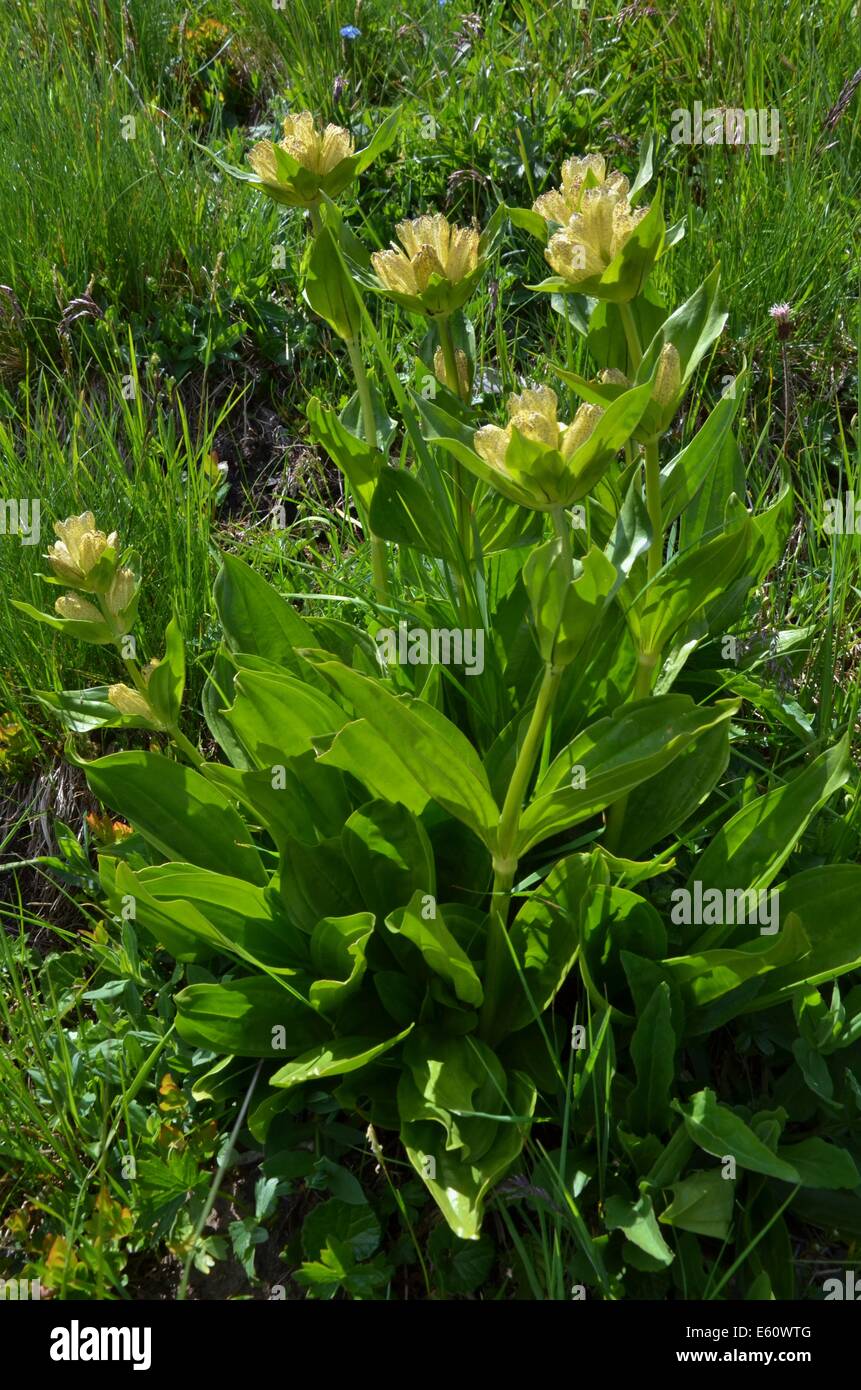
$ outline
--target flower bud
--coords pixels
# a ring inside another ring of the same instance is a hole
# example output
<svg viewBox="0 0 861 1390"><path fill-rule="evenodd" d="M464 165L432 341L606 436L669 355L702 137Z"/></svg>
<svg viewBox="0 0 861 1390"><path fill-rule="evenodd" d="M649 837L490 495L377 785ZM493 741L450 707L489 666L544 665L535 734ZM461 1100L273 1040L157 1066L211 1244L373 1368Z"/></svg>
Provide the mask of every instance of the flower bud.
<svg viewBox="0 0 861 1390"><path fill-rule="evenodd" d="M101 612L95 605L84 599L78 593L67 593L56 600L54 607L57 614L62 618L75 621L97 623L102 624L104 620Z"/></svg>
<svg viewBox="0 0 861 1390"><path fill-rule="evenodd" d="M127 609L135 596L137 589L137 579L131 569L123 567L116 571L110 587L105 596L106 605L112 614L119 615Z"/></svg>
<svg viewBox="0 0 861 1390"><path fill-rule="evenodd" d="M667 343L662 347L658 360L656 377L651 398L659 405L666 406L674 402L681 386L681 367L679 353L672 343Z"/></svg>
<svg viewBox="0 0 861 1390"><path fill-rule="evenodd" d="M122 683L109 686L108 696L109 702L121 713L128 716L144 719L155 728L162 727L148 701L136 690Z"/></svg>

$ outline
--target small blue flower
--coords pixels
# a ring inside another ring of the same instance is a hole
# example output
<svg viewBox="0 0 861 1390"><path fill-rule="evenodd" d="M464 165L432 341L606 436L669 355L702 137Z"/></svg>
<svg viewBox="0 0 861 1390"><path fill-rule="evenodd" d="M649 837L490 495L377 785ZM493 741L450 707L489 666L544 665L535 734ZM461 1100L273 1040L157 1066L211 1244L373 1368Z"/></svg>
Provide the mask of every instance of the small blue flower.
<svg viewBox="0 0 861 1390"><path fill-rule="evenodd" d="M361 30L353 25L344 25L339 31L341 36L345 39L350 40L354 40L361 37Z"/></svg>

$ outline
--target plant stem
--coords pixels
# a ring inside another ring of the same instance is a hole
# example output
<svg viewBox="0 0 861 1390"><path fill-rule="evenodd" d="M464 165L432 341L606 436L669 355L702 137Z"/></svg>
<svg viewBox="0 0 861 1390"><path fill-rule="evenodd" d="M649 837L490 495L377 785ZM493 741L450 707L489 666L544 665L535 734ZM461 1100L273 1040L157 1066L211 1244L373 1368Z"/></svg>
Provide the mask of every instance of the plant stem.
<svg viewBox="0 0 861 1390"><path fill-rule="evenodd" d="M660 469L657 437L645 443L645 477L647 510L652 531L652 540L649 547L647 572L649 581L653 580L662 567L663 559L663 529L660 493Z"/></svg>
<svg viewBox="0 0 861 1390"><path fill-rule="evenodd" d="M571 528L565 510L562 506L552 507L551 514L554 526L562 545L562 552L568 563L569 571L572 564Z"/></svg>
<svg viewBox="0 0 861 1390"><path fill-rule="evenodd" d="M119 630L115 616L109 608L105 599L100 595L98 599L100 609L114 636L114 642L126 670L139 694L149 703L147 686L137 661L124 655L123 642L128 635ZM168 724L161 726L196 769L202 766L205 760L196 748L182 732L178 724Z"/></svg>
<svg viewBox="0 0 861 1390"><path fill-rule="evenodd" d="M456 351L448 315L443 315L436 319L436 324L444 361L447 387L452 393L468 404L461 387L457 366ZM468 500L464 491L462 466L456 458L451 460L454 488L457 529L462 549L468 561L470 553L470 525Z"/></svg>
<svg viewBox="0 0 861 1390"><path fill-rule="evenodd" d="M362 357L360 343L354 339L346 341L360 405L363 432L366 442L373 447L377 448L377 437L376 422L369 382ZM379 602L387 602L389 591L385 543L381 538L375 535L368 524L372 571L375 594Z"/></svg>
<svg viewBox="0 0 861 1390"><path fill-rule="evenodd" d="M559 686L561 671L547 663L542 681L526 734L518 754L503 806L497 831L496 849L493 862L494 877L485 956L484 997L479 1032L484 1039L492 1038L496 1011L499 1005L505 966L508 957L507 924L511 893L518 862L516 846L521 810Z"/></svg>
<svg viewBox="0 0 861 1390"><path fill-rule="evenodd" d="M617 304L622 322L632 368L635 373L641 364L642 356L642 349L635 320L629 303L624 302Z"/></svg>

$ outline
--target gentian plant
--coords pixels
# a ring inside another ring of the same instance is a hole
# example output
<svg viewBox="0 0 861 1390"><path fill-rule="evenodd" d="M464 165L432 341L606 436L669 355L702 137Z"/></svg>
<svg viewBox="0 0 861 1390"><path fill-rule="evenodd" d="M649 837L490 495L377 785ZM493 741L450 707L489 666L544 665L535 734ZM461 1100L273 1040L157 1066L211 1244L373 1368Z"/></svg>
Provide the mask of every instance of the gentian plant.
<svg viewBox="0 0 861 1390"><path fill-rule="evenodd" d="M638 207L653 165L648 145L633 185L594 154L565 163L560 186L527 209L501 208L482 233L428 212L396 227L398 246L369 252L333 203L394 126L357 156L347 132L317 128L308 113L287 119L283 141L255 146L249 186L312 213L303 289L309 304L345 343L356 372L357 394L340 414L315 398L307 404L311 434L342 470L371 551L374 588L362 626L299 610L235 556L224 555L215 588L222 639L202 705L222 758L203 758L179 731L185 659L175 623L156 666L131 669L130 684L44 697L72 734L106 726L149 729L175 747L117 752L83 763L92 791L137 832L101 855L100 879L111 913L133 917L189 971L176 1000L177 1028L199 1060L198 1093L242 1087L263 1061L249 1128L264 1145L307 1091L324 1092L402 1148L457 1236L477 1238L487 1198L563 1112L572 1155L559 1198L578 1230L587 1278L612 1297L626 1271L664 1279L680 1293L703 1288L701 1238L745 1247L753 1206L775 1234L749 1275L761 1298L780 1288L779 1251L788 1203L810 1214L818 1191L856 1188L859 1172L813 1092L824 1067L840 1105L849 1084L828 1060L861 1037L861 996L820 990L861 964L861 866L795 852L826 805L840 813L851 772L847 740L811 748L793 780L750 791L734 815L722 814L743 699L758 695L722 653L781 554L793 510L786 477L764 505L749 506L733 426L745 396L742 370L680 448L666 434L726 324L717 270L675 308L657 291L652 274L684 230L664 225L660 194ZM539 285L579 329L588 375L551 361L509 398L501 421L472 400L476 340L465 311L507 225L539 237L552 276ZM87 515L62 522L50 564L69 592L44 619L83 641L122 643L136 620L137 568ZM771 1098L741 1089L709 1052L710 1035L749 1036L769 1020L780 1038ZM366 295L396 303L420 330L414 384L405 386L384 351ZM429 662L415 634L443 636L450 659ZM465 660L466 637L481 634L482 663ZM395 449L390 408L403 428Z"/></svg>

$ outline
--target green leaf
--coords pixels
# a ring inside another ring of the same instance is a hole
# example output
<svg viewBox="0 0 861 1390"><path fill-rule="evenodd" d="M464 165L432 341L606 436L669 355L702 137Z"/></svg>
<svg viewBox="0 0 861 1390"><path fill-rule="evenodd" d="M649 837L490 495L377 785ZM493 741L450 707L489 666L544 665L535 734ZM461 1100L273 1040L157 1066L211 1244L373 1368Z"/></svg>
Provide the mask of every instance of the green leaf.
<svg viewBox="0 0 861 1390"><path fill-rule="evenodd" d="M631 1055L636 1070L637 1084L628 1101L628 1116L631 1127L638 1135L661 1134L669 1127L671 1097L675 1075L674 1063L676 1039L672 1023L670 990L666 982L658 985L638 1020L630 1045Z"/></svg>
<svg viewBox="0 0 861 1390"><path fill-rule="evenodd" d="M255 654L282 664L291 657L295 648L315 648L320 645L313 632L282 596L255 571L235 556L225 554L213 589L219 618L227 645L232 651Z"/></svg>
<svg viewBox="0 0 861 1390"><path fill-rule="evenodd" d="M155 667L150 676L147 688L147 697L158 718L169 727L178 724L185 689L186 669L184 643L178 621L174 616L167 627L165 637L165 656Z"/></svg>
<svg viewBox="0 0 861 1390"><path fill-rule="evenodd" d="M495 1018L498 1036L502 1037L527 1027L549 1006L570 973L579 949L581 924L596 867L591 855L572 855L558 862L519 910L509 930L510 943L526 982L524 989L509 955L505 957L503 982L499 990L500 1002Z"/></svg>
<svg viewBox="0 0 861 1390"><path fill-rule="evenodd" d="M727 392L714 407L704 424L694 437L661 471L660 484L661 508L663 525L666 529L683 513L699 494L721 454L744 393L742 382L745 378L735 379ZM692 543L691 537L685 536L685 547ZM726 494L737 489L728 488Z"/></svg>
<svg viewBox="0 0 861 1390"><path fill-rule="evenodd" d="M377 799L367 803L352 813L344 826L342 837L344 853L359 887L365 907L381 920L393 909L405 906L415 895L435 894L435 867L432 847L423 825L405 806Z"/></svg>
<svg viewBox="0 0 861 1390"><path fill-rule="evenodd" d="M619 848L621 855L637 858L670 833L678 831L719 782L729 764L730 748L730 725L728 720L706 732L681 752L666 769L635 787L628 798Z"/></svg>
<svg viewBox="0 0 861 1390"><path fill-rule="evenodd" d="M124 817L167 858L193 864L261 884L267 883L267 874L245 823L220 791L196 771L158 754L131 750L78 764L84 768L90 788L101 801Z"/></svg>
<svg viewBox="0 0 861 1390"><path fill-rule="evenodd" d="M777 1151L778 1157L797 1170L802 1185L806 1188L837 1190L842 1189L856 1190L861 1182L861 1175L849 1151L818 1137L812 1137L799 1142L780 1146Z"/></svg>
<svg viewBox="0 0 861 1390"><path fill-rule="evenodd" d="M695 880L703 884L703 888L764 890L775 880L813 816L849 778L848 745L846 738L819 756L791 780L747 804L719 829L691 872L687 885L690 890ZM705 932L696 943L699 948L709 946L731 934L725 926L717 925Z"/></svg>
<svg viewBox="0 0 861 1390"><path fill-rule="evenodd" d="M218 984L196 984L188 986L176 995L177 1029L181 1037L190 1045L211 1051L278 1061L280 1053L303 1053L313 1042L325 1040L330 1033L329 1027L294 987L286 987L263 975L259 974Z"/></svg>
<svg viewBox="0 0 861 1390"><path fill-rule="evenodd" d="M586 820L662 769L699 735L731 718L739 708L736 701L720 701L710 708L696 707L687 696L667 695L625 705L581 733L556 757L536 786L534 798L521 817L518 850L521 854L545 838Z"/></svg>
<svg viewBox="0 0 861 1390"><path fill-rule="evenodd" d="M776 1156L731 1109L718 1103L713 1091L704 1089L693 1096L687 1105L675 1101L672 1106L682 1114L688 1134L704 1151L719 1158L733 1157L738 1165L748 1170L795 1184L800 1181L798 1172L790 1163Z"/></svg>
<svg viewBox="0 0 861 1390"><path fill-rule="evenodd" d="M489 1275L494 1262L496 1252L494 1243L488 1236L482 1236L476 1241L464 1241L457 1237L447 1225L438 1225L432 1230L427 1243L427 1250L433 1271L443 1291L453 1295L462 1295L474 1292L481 1287Z"/></svg>
<svg viewBox="0 0 861 1390"><path fill-rule="evenodd" d="M677 1229L723 1241L729 1238L732 1219L735 1183L723 1177L719 1170L697 1171L672 1186L673 1200L660 1216L659 1220Z"/></svg>
<svg viewBox="0 0 861 1390"><path fill-rule="evenodd" d="M419 786L453 816L468 825L490 847L494 843L499 811L492 797L486 773L472 745L454 724L421 700L396 698L378 681L359 674L336 662L322 662L317 668L390 745L392 765L401 766Z"/></svg>
<svg viewBox="0 0 861 1390"><path fill-rule="evenodd" d="M411 1025L395 1036L384 1041L360 1037L344 1037L311 1049L278 1070L269 1080L270 1085L286 1089L312 1081L352 1072L365 1066L391 1049L408 1036L413 1026Z"/></svg>
<svg viewBox="0 0 861 1390"><path fill-rule="evenodd" d="M440 909L435 902L426 905L426 895L417 890L408 905L389 914L385 919L388 930L406 938L418 948L428 968L450 983L459 1001L477 1008L483 1002L483 993L480 981L471 962L446 926ZM425 910L432 912L433 916L424 916Z"/></svg>
<svg viewBox="0 0 861 1390"><path fill-rule="evenodd" d="M402 1120L401 1137L410 1161L433 1197L454 1234L465 1240L477 1240L480 1234L485 1202L494 1185L501 1179L521 1152L528 1129L528 1122L500 1124L493 1126L491 1141L478 1158L466 1156L463 1150L453 1151L446 1146L445 1134L435 1122ZM509 1082L507 1102L515 1116L531 1116L536 1102L536 1088L520 1073L514 1073Z"/></svg>
<svg viewBox="0 0 861 1390"><path fill-rule="evenodd" d="M113 635L106 622L99 622L70 619L65 619L53 614L48 614L23 601L12 599L11 602L14 607L28 616L68 636L96 645L107 645L113 642Z"/></svg>
<svg viewBox="0 0 861 1390"><path fill-rule="evenodd" d="M723 592L739 572L746 558L752 539L752 525L746 514L741 523L723 534L675 556L662 570L654 581L627 609L628 622L643 651L661 653L675 633L703 608Z"/></svg>
<svg viewBox="0 0 861 1390"><path fill-rule="evenodd" d="M314 1207L305 1219L302 1229L302 1241L306 1256L312 1260L318 1258L332 1237L348 1245L355 1260L360 1261L371 1257L378 1248L382 1234L380 1224L371 1207L366 1203L361 1206L345 1202L338 1198L333 1198Z"/></svg>
<svg viewBox="0 0 861 1390"><path fill-rule="evenodd" d="M791 916L797 916L810 942L810 951L795 962L776 969L769 977L753 1007L759 1011L787 998L800 984L815 985L825 983L861 966L861 942L858 929L858 903L861 898L861 864L825 864L789 878L780 890L780 914L785 924Z"/></svg>
<svg viewBox="0 0 861 1390"><path fill-rule="evenodd" d="M287 674L277 675L241 670L234 679L235 701L225 712L225 716L245 749L260 767L280 767L289 759L313 750L313 740L336 732L347 722L348 716L328 695L311 684Z"/></svg>
<svg viewBox="0 0 861 1390"><path fill-rule="evenodd" d="M262 889L243 880L189 864L173 863L146 867L136 872L119 862L110 898L113 905L121 895L131 895L135 901L135 919L175 954L170 938L173 928L188 932L216 951L276 968L308 966L308 940L276 908L276 902Z"/></svg>
<svg viewBox="0 0 861 1390"><path fill-rule="evenodd" d="M370 507L370 527L375 534L389 541L412 548L420 553L436 557L451 558L452 546L439 512L426 489L414 473L405 469L385 468L380 472Z"/></svg>
<svg viewBox="0 0 861 1390"><path fill-rule="evenodd" d="M663 1267L669 1266L675 1257L667 1245L659 1228L650 1196L643 1195L635 1204L619 1196L610 1196L605 1203L605 1223L609 1231L622 1230L629 1241Z"/></svg>
<svg viewBox="0 0 861 1390"><path fill-rule="evenodd" d="M43 707L58 717L63 727L74 733L86 733L100 727L133 728L153 728L153 722L149 719L122 714L108 699L109 686L97 686L82 690L46 691L33 691L33 696Z"/></svg>
<svg viewBox="0 0 861 1390"><path fill-rule="evenodd" d="M369 913L356 913L348 916L323 918L315 926L311 935L310 948L311 959L317 978L310 986L309 997L313 1006L321 1012L334 1018L348 999L354 996L360 987L366 970L366 948L374 927L374 916Z"/></svg>
<svg viewBox="0 0 861 1390"><path fill-rule="evenodd" d="M344 475L361 508L368 514L377 481L385 464L384 457L378 448L353 434L341 421L334 410L325 406L315 397L311 397L306 408L313 439L324 447L332 460Z"/></svg>
<svg viewBox="0 0 861 1390"><path fill-rule="evenodd" d="M349 342L357 340L361 327L361 315L356 293L350 281L344 260L339 254L332 232L323 226L310 243L304 265L304 298L313 311L326 322L342 340Z"/></svg>

